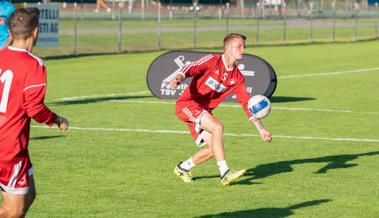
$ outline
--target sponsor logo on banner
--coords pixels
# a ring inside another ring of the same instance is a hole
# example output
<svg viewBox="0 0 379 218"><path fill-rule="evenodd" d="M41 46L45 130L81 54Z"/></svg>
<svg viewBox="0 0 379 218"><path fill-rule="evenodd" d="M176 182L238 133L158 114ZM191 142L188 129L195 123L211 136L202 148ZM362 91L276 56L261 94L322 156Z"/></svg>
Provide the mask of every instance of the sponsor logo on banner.
<svg viewBox="0 0 379 218"><path fill-rule="evenodd" d="M159 98L166 99L177 99L188 86L193 79L190 77L185 79L182 84L181 83L177 89L171 89L169 83L180 71L182 67L200 59L210 53L187 51L172 51L161 55L152 62L147 73L147 83L150 90L153 95ZM275 90L277 81L275 72L269 63L257 56L248 54L245 54L242 60L238 61L237 66L245 78L245 83L248 93L251 95L261 94L270 97ZM225 86L210 77L205 83L213 90L219 92L225 91ZM230 95L226 100L231 101L235 101L236 95ZM231 81L229 83L233 85L236 81ZM219 74L219 72L215 70L214 74ZM211 54L221 54L212 52Z"/></svg>

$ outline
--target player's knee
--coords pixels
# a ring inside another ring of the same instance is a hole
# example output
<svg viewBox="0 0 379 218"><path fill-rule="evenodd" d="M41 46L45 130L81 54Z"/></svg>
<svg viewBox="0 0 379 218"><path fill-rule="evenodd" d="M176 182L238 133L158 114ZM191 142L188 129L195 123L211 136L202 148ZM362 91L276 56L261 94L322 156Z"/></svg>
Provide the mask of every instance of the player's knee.
<svg viewBox="0 0 379 218"><path fill-rule="evenodd" d="M214 156L214 152L212 151L211 150L208 154L207 159L209 159L213 157Z"/></svg>
<svg viewBox="0 0 379 218"><path fill-rule="evenodd" d="M212 148L208 148L208 150L206 154L207 159L212 158L214 156L214 152Z"/></svg>
<svg viewBox="0 0 379 218"><path fill-rule="evenodd" d="M218 134L222 135L224 130L224 125L220 122L216 124L214 129L214 133L217 134Z"/></svg>

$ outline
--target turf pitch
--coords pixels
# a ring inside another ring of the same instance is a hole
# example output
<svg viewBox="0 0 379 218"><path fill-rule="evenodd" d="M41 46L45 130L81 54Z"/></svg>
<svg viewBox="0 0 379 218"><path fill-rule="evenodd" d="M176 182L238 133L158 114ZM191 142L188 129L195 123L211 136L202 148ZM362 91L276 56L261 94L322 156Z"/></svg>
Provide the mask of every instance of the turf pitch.
<svg viewBox="0 0 379 218"><path fill-rule="evenodd" d="M376 217L379 213L378 173L379 137L378 65L377 56L378 40L372 42L248 48L246 52L260 56L271 63L278 75L278 87L271 100L273 108L270 115L262 121L273 134L273 143L265 143L260 140L254 127L249 124L242 109L236 104L227 103L213 112L225 125L225 141L226 156L230 166L235 169L246 168L249 172L236 184L229 187L221 187L214 159L194 169L196 180L193 184L184 184L172 173L176 162L186 159L197 150L185 124L178 120L174 113L174 102L156 99L148 92L145 77L149 65L161 52L85 57L46 61L48 72L48 87L46 102L49 107L70 119L72 127L70 131L62 134L56 129L43 128L34 122L31 134L30 151L35 170L35 177L38 196L27 217L189 217L207 218L288 217ZM167 132L157 130L173 130Z"/></svg>

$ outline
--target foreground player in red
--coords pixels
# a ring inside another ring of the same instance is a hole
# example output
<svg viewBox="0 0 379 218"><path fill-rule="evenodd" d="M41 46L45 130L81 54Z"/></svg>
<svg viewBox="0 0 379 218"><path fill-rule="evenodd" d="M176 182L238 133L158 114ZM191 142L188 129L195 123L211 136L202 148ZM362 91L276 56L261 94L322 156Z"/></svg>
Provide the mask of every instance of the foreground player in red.
<svg viewBox="0 0 379 218"><path fill-rule="evenodd" d="M28 8L24 9L17 9L12 15L9 21L10 32L13 37L13 45L8 47L0 51L0 186L3 197L3 202L0 208L0 217L24 217L36 196L33 174L33 170L28 151L28 147L31 118L40 123L43 123L50 126L56 123L61 130L67 130L69 125L68 120L55 114L44 105L44 100L46 88L46 69L41 60L30 53L35 42L38 36L38 23L39 11L35 8Z"/></svg>
<svg viewBox="0 0 379 218"><path fill-rule="evenodd" d="M193 77L191 84L184 91L177 101L176 106L176 113L179 119L187 123L191 133L195 140L196 144L200 147L206 144L209 146L201 150L184 162L180 162L174 169L174 173L178 175L185 182L191 182L193 181L190 169L214 157L215 157L220 172L221 182L225 186L237 180L245 173L245 169L237 171L230 170L226 162L223 145L223 133L224 129L223 125L216 117L212 115L212 110L218 106L227 96L233 93L237 96L237 100L242 106L248 118L257 129L263 141L271 142L272 139L271 134L263 125L261 121L250 114L247 107L250 97L246 90L243 74L238 69L235 62L243 57L246 37L240 34L234 33L228 35L224 39L224 53L221 55L208 55L194 62L183 67L178 75L170 81L171 88L177 88L186 77Z"/></svg>

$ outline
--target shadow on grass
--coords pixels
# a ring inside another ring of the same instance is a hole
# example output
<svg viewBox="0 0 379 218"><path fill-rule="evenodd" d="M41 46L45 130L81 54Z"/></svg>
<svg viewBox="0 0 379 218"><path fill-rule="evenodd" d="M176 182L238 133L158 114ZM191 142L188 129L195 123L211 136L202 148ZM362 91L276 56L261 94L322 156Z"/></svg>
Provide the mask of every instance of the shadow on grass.
<svg viewBox="0 0 379 218"><path fill-rule="evenodd" d="M153 96L110 96L106 97L90 98L71 99L69 100L60 101L49 103L49 105L56 105L60 106L65 105L69 105L86 104L102 102L110 101L115 100L123 100L138 99L149 98L153 98Z"/></svg>
<svg viewBox="0 0 379 218"><path fill-rule="evenodd" d="M46 140L58 138L65 137L62 135L55 135L51 136L43 136L31 137L30 140Z"/></svg>
<svg viewBox="0 0 379 218"><path fill-rule="evenodd" d="M346 162L352 161L360 157L364 156L368 156L379 155L379 151L373 151L373 152L354 154L348 154L329 156L314 158L301 159L295 160L285 161L281 161L273 163L262 164L257 166L254 168L248 169L245 175L244 179L241 180L235 183L238 184L255 184L254 179L260 179L279 174L286 173L293 171L293 165L301 164L314 163L326 163L326 165L314 173L317 174L322 174L326 173L330 170L336 169L349 168L357 166L359 164L352 164Z"/></svg>
<svg viewBox="0 0 379 218"><path fill-rule="evenodd" d="M270 99L271 102L279 103L290 102L294 102L305 101L314 100L317 98L303 97L297 97L281 96L272 96Z"/></svg>
<svg viewBox="0 0 379 218"><path fill-rule="evenodd" d="M220 177L219 175L210 175L208 176L195 176L193 177L193 181L205 179L221 178ZM252 181L248 184L257 184L255 185L263 184L262 182ZM237 182L232 184L231 185L237 184ZM246 176L246 175L247 174L243 175ZM244 178L243 176L242 178Z"/></svg>
<svg viewBox="0 0 379 218"><path fill-rule="evenodd" d="M210 214L197 217L195 218L282 218L287 217L291 215L295 215L294 210L299 209L306 207L314 206L331 201L330 199L320 199L322 200L317 200L309 201L298 204L283 208L261 208L249 210L245 210L229 212L225 212L216 214Z"/></svg>
<svg viewBox="0 0 379 218"><path fill-rule="evenodd" d="M323 157L302 159L286 161L281 161L272 163L262 164L255 167L247 170L244 176L241 180L233 184L237 185L238 184L243 185L262 184L262 182L253 181L259 179L260 179L272 176L279 174L291 172L293 171L293 165L301 164L314 163L326 163L326 165L314 173L317 174L323 174L328 172L329 170L336 169L348 168L358 166L358 164L350 164L346 162L351 161L363 156L368 156L379 155L379 151L374 151L372 152L363 153L355 154L348 154L328 156ZM213 175L209 176L204 176L194 177L194 180L208 179L213 178L219 178L219 175Z"/></svg>

